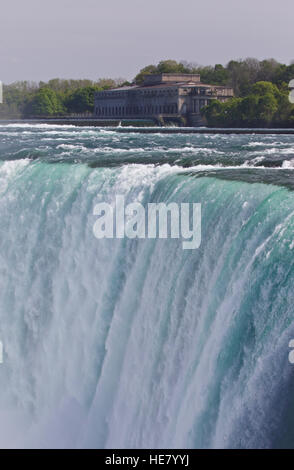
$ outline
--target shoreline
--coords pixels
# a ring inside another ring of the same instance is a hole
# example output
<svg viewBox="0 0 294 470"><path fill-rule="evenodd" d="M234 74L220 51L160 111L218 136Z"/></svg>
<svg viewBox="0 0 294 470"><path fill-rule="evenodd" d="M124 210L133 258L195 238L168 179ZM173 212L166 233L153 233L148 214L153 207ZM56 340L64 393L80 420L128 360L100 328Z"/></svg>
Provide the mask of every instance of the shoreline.
<svg viewBox="0 0 294 470"><path fill-rule="evenodd" d="M120 125L120 121L104 121L88 118L89 119L73 118L71 119L53 118L51 119L6 119L0 120L0 124L40 124L63 125L71 125L79 127L83 126L88 127L104 127L117 132L124 133L134 132L137 133L148 133L177 134L259 134L264 135L268 134L275 135L294 135L294 128L220 128L198 127L158 127L153 125L155 124L150 125L150 121L139 121L137 120L133 122L129 121Z"/></svg>

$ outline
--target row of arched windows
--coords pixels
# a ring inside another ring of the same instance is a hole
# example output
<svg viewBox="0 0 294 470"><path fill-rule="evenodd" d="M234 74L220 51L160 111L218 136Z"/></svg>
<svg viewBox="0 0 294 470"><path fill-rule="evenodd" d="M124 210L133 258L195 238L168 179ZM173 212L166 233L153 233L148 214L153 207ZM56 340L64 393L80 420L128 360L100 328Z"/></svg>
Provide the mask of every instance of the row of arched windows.
<svg viewBox="0 0 294 470"><path fill-rule="evenodd" d="M96 106L96 116L105 116L109 117L114 116L143 115L169 114L177 114L178 110L178 107L176 103L172 104L164 105L156 105L134 106Z"/></svg>

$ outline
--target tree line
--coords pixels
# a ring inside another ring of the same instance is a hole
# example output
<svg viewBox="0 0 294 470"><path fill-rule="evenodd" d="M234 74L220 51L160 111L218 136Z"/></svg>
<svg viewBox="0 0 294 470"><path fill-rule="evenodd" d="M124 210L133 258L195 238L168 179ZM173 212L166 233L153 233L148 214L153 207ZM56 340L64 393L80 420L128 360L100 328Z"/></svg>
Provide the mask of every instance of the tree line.
<svg viewBox="0 0 294 470"><path fill-rule="evenodd" d="M224 104L214 99L209 106L203 108L202 112L209 126L237 127L252 126L294 126L294 106L288 100L289 91L288 86L290 80L294 78L294 63L289 65L280 63L274 59L260 60L248 58L244 60L231 60L227 65L217 64L213 66L203 66L183 61L179 62L172 60L161 61L156 65L149 65L140 70L131 83L122 79L76 80L53 79L46 82L37 83L25 81L4 85L4 102L0 107L0 117L37 117L85 115L91 115L94 107L94 95L96 91L111 89L124 84L142 84L145 75L152 73L171 73L175 72L200 74L202 83L229 86L234 89L235 97Z"/></svg>
<svg viewBox="0 0 294 470"><path fill-rule="evenodd" d="M248 94L242 97L235 97L224 103L214 100L209 105L201 109L202 114L206 119L209 126L214 127L230 127L234 128L238 127L242 128L247 127L276 127L286 128L294 127L294 105L289 102L289 89L285 82L279 87L275 84L268 81L259 81L252 85Z"/></svg>
<svg viewBox="0 0 294 470"><path fill-rule="evenodd" d="M3 84L3 103L0 107L0 118L19 117L59 117L79 115L87 116L93 114L95 92L113 88L121 85L124 81L120 79L116 80L112 79L101 79L94 81L86 79L82 80L68 80L56 78L45 82L42 81L38 83L25 81L20 81L7 85Z"/></svg>

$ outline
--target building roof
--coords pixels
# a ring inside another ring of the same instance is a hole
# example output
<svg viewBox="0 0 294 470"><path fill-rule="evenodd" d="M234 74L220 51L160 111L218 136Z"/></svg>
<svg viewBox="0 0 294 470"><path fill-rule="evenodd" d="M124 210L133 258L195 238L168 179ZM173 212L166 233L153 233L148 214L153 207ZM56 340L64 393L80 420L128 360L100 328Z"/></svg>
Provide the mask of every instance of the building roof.
<svg viewBox="0 0 294 470"><path fill-rule="evenodd" d="M125 86L108 90L105 91L109 92L109 91L113 92L118 91L141 90L148 90L164 88L170 88L175 87L182 88L192 88L196 87L224 89L231 89L231 87L218 85L204 84L200 82L194 83L196 82L171 82L167 83L164 83L146 86L147 85L137 85Z"/></svg>
<svg viewBox="0 0 294 470"><path fill-rule="evenodd" d="M166 73L168 74L152 74L146 75L143 85L136 85L124 86L105 91L97 92L99 94L105 94L119 92L141 90L146 90L150 91L159 89L174 88L193 88L197 87L202 88L223 89L227 89L232 90L232 88L230 87L215 85L200 83L200 75L196 74Z"/></svg>
<svg viewBox="0 0 294 470"><path fill-rule="evenodd" d="M176 82L188 82L192 81L197 83L200 82L200 76L199 74L179 73L156 73L154 74L147 74L144 76L144 80L143 85L156 85L165 83Z"/></svg>

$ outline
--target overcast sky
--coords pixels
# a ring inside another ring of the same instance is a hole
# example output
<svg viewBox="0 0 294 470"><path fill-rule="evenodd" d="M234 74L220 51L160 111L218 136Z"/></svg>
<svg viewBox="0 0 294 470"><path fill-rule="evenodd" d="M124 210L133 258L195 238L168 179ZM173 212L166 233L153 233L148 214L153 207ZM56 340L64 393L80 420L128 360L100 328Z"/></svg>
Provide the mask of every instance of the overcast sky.
<svg viewBox="0 0 294 470"><path fill-rule="evenodd" d="M6 83L24 79L39 81L56 77L65 78L87 78L96 79L102 77L124 78L132 79L143 66L166 59L185 60L203 65L219 63L225 64L231 59L254 57L261 59L273 57L282 62L289 63L294 59L294 0L181 0L80 0L2 0L0 15L0 80Z"/></svg>

